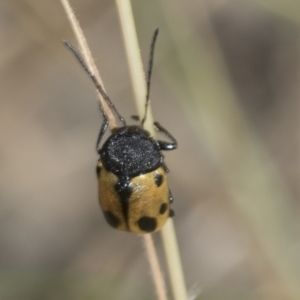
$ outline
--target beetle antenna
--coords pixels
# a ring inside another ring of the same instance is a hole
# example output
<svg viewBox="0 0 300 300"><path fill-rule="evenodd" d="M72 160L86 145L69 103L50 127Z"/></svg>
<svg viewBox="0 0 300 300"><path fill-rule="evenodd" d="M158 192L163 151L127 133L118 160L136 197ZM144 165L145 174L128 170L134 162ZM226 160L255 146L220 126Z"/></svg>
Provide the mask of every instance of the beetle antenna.
<svg viewBox="0 0 300 300"><path fill-rule="evenodd" d="M146 120L148 108L150 100L150 88L152 71L153 67L154 55L154 51L157 38L159 32L159 28L157 28L154 32L150 48L150 52L149 59L147 75L147 90L145 108L145 113L141 123L142 128Z"/></svg>
<svg viewBox="0 0 300 300"><path fill-rule="evenodd" d="M63 40L63 42L67 48L71 51L78 61L83 68L92 80L96 88L99 92L105 101L109 106L115 113L124 126L126 126L126 124L125 119L121 116L112 102L95 76L92 72L88 67L84 60L77 49L68 41L67 40ZM103 112L101 102L100 101L101 110L103 114Z"/></svg>

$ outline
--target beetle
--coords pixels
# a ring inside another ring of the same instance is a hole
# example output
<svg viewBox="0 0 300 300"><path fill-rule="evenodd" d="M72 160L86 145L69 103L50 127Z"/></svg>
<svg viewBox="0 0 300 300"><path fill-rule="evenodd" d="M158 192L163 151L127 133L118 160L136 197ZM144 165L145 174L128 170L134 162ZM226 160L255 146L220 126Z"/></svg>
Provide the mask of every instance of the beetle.
<svg viewBox="0 0 300 300"><path fill-rule="evenodd" d="M166 175L169 171L164 162L164 157L161 151L177 149L177 141L168 131L157 122L154 122L156 129L168 138L170 142L154 139L144 127L149 103L149 95L155 45L159 29L156 29L153 36L150 51L149 65L147 75L147 90L145 108L145 114L139 125L126 125L125 119L121 116L94 75L89 69L77 50L68 41L64 41L65 45L70 49L89 76L105 101L121 122L122 126L111 129L111 134L101 147L103 137L107 130L109 123L107 116L101 104L100 109L103 117L103 121L98 138L96 148L99 158L96 169L98 179L99 201L105 218L108 224L117 229L137 233L150 233L161 229L169 217L175 215L169 205L174 201L168 185ZM137 117L133 116L134 119L139 120Z"/></svg>

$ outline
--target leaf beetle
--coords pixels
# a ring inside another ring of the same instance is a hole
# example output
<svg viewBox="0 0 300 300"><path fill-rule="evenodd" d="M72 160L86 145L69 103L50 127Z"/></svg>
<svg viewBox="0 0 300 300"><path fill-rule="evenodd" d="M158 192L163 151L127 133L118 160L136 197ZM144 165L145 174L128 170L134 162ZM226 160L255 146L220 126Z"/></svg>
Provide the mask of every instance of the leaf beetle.
<svg viewBox="0 0 300 300"><path fill-rule="evenodd" d="M173 198L168 186L166 175L169 171L164 162L164 157L161 151L169 150L173 150L177 148L177 141L168 131L157 122L154 122L156 129L172 141L170 142L154 139L144 127L149 103L149 95L155 45L158 33L158 29L156 29L151 43L149 65L147 75L147 91L145 109L145 114L140 125L126 125L125 119L120 115L111 101L94 75L89 69L80 54L68 41L64 41L65 45L70 49L89 76L105 101L121 122L122 126L111 129L111 134L101 147L102 138L107 130L109 123L107 116L101 104L100 109L104 120L98 137L96 149L100 157L96 168L98 180L99 200L104 216L108 224L119 230L128 231L141 234L146 233L151 233L161 229L169 217L173 217L174 213L170 206L173 201ZM139 120L137 117L133 116L134 119Z"/></svg>

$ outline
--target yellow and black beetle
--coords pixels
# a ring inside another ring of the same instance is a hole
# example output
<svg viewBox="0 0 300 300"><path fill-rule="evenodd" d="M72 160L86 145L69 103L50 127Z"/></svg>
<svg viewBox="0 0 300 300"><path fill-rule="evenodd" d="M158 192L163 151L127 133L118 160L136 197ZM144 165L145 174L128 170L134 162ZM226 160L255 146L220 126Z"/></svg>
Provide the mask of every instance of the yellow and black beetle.
<svg viewBox="0 0 300 300"><path fill-rule="evenodd" d="M145 115L139 126L133 125L127 126L124 119L118 112L113 104L95 77L89 69L76 49L69 42L63 41L66 45L73 53L93 81L96 87L112 110L123 124L123 126L112 129L111 135L101 147L101 141L108 127L109 123L108 119L101 105L100 108L104 119L97 142L97 151L100 156L97 166L97 171L99 191L99 199L106 221L113 227L120 230L129 231L136 233L147 233L156 231L162 228L169 216L173 216L174 212L170 207L173 199L167 183L166 173L170 170L165 166L161 150L172 150L177 148L177 142L173 136L157 122L154 123L156 129L169 138L171 142L162 141L153 139L148 131L143 128L146 117L149 98L150 82L152 71L155 44L158 33L158 28L154 34L151 45L150 53L149 66L147 76L147 89Z"/></svg>

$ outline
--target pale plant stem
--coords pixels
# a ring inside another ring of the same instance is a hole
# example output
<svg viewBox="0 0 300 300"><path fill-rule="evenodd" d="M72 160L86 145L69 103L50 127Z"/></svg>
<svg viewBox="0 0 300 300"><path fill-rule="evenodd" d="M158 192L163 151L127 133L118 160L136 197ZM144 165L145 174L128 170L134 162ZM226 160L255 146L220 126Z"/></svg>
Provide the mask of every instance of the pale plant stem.
<svg viewBox="0 0 300 300"><path fill-rule="evenodd" d="M146 83L139 48L137 36L135 28L133 15L130 0L116 0L117 7L123 35L128 61L132 83L134 91L135 99L137 105L140 118L141 120L143 117L145 108L146 90ZM174 300L186 300L188 299L184 276L175 232L173 220L170 217L166 224L161 231L164 247L165 255L167 259L168 271L172 289ZM153 126L153 119L149 106L145 127L154 137L155 133ZM153 276L157 276L153 270L153 266L151 266ZM152 239L151 235L147 235L147 237ZM151 264L151 259L149 258L150 266ZM155 251L153 255L157 256ZM156 283L156 278L154 278L154 282ZM162 281L164 279L160 276ZM145 244L147 245L146 239Z"/></svg>
<svg viewBox="0 0 300 300"><path fill-rule="evenodd" d="M140 119L143 119L145 108L146 84L143 68L135 27L130 1L118 0L116 2L122 31L130 73L135 99ZM167 300L166 285L163 277L153 239L151 234L141 235L143 240L152 274L153 280L156 290L157 296L159 300ZM144 123L145 128L151 132L152 136L154 136L155 132L152 125L153 121L151 110L151 108L149 107L145 124Z"/></svg>
<svg viewBox="0 0 300 300"><path fill-rule="evenodd" d="M126 51L127 59L129 67L131 80L134 93L135 100L140 118L143 119L145 110L146 88L146 83L144 71L136 32L135 27L133 14L130 2L129 0L116 0L117 8L122 30L124 43ZM150 105L149 107L146 120L144 126L154 137L155 131L153 127L153 119Z"/></svg>
<svg viewBox="0 0 300 300"><path fill-rule="evenodd" d="M168 272L171 284L173 296L174 300L187 300L188 298L183 270L176 236L173 219L169 218L164 227L162 228L161 233L164 247L165 255L167 260Z"/></svg>
<svg viewBox="0 0 300 300"><path fill-rule="evenodd" d="M153 240L152 235L150 234L146 234L141 236L143 238L144 246L145 246L148 259L151 268L151 272L156 289L157 296L159 300L168 300L167 295L165 283L158 259L158 258Z"/></svg>
<svg viewBox="0 0 300 300"><path fill-rule="evenodd" d="M83 32L76 17L72 8L68 0L61 0L61 2L68 18L76 38L81 52L83 57L86 64L90 70L95 76L102 87L105 90L104 86L99 73L95 64ZM102 97L99 91L97 90L98 97L109 121L109 126L111 129L117 127L116 120L112 111Z"/></svg>

